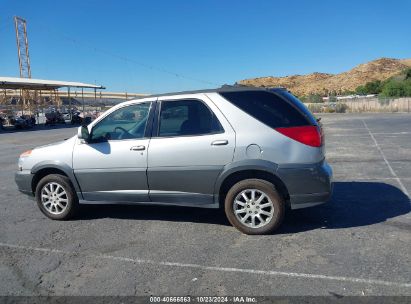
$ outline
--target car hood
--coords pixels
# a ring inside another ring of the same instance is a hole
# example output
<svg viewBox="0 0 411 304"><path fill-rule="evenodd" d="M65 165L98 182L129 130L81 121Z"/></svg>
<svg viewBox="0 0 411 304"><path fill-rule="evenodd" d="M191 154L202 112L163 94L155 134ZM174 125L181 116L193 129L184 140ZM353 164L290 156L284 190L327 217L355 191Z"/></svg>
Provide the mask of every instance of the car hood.
<svg viewBox="0 0 411 304"><path fill-rule="evenodd" d="M63 145L68 141L69 141L74 138L76 137L74 136L70 138L69 138L56 142L50 143L45 145L39 146L34 148L34 150L47 148L51 148L55 146L59 146Z"/></svg>

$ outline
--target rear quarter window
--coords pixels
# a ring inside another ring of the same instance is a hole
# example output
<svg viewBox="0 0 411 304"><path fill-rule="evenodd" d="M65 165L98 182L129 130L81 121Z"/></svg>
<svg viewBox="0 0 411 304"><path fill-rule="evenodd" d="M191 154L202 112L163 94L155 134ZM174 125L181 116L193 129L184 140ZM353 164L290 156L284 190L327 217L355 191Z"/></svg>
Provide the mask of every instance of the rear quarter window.
<svg viewBox="0 0 411 304"><path fill-rule="evenodd" d="M276 93L265 91L238 91L234 92L220 92L221 95L230 102L245 112L261 122L272 128L302 126L313 125L313 121L303 112L299 109L299 105L292 105L293 100L290 100L288 96L280 96Z"/></svg>
<svg viewBox="0 0 411 304"><path fill-rule="evenodd" d="M276 92L277 93L285 98L291 102L296 106L311 123L311 124L316 125L317 123L317 121L313 115L307 107L296 97L287 91L286 90L283 90Z"/></svg>

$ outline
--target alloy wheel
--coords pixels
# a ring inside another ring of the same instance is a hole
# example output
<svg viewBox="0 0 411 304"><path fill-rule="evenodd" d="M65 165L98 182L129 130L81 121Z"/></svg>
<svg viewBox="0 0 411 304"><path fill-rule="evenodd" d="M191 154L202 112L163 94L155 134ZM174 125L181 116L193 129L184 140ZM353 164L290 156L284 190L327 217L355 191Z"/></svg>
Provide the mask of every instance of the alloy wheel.
<svg viewBox="0 0 411 304"><path fill-rule="evenodd" d="M67 193L63 186L55 182L52 182L45 184L41 191L41 201L45 209L52 214L57 215L63 213L66 209L68 205L68 198Z"/></svg>
<svg viewBox="0 0 411 304"><path fill-rule="evenodd" d="M260 190L256 189L247 189L242 191L235 197L233 207L236 218L245 226L252 228L259 228L264 226L270 222L273 217L274 213L274 206L271 200L267 194Z"/></svg>

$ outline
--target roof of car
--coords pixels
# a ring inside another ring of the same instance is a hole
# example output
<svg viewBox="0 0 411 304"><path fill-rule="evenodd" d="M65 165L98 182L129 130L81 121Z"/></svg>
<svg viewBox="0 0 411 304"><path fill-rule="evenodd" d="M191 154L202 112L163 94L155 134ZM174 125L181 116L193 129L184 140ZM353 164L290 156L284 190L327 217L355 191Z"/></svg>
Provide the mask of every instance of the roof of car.
<svg viewBox="0 0 411 304"><path fill-rule="evenodd" d="M174 92L161 94L155 94L147 96L145 96L142 98L153 97L171 96L176 95L192 94L203 93L222 93L227 92L248 91L275 91L286 90L286 89L281 87L273 88L262 88L246 86L233 86L225 85L221 87L213 89L208 89L189 91Z"/></svg>
<svg viewBox="0 0 411 304"><path fill-rule="evenodd" d="M110 109L114 110L124 106L132 104L141 102L145 102L145 99L152 100L150 99L165 96L174 96L191 94L214 93L234 92L247 91L271 91L271 92L288 90L282 87L270 88L262 88L246 86L239 86L237 85L233 86L225 85L221 87L213 89L208 89L188 91L173 92L169 93L161 94L156 94L144 96L130 100L122 102ZM96 122L97 120L93 121Z"/></svg>

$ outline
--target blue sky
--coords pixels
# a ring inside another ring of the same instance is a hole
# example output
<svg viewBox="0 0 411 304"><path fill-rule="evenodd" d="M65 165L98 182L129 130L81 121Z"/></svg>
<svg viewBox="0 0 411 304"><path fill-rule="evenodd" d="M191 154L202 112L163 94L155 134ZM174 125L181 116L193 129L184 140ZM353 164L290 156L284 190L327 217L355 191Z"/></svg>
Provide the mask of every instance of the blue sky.
<svg viewBox="0 0 411 304"><path fill-rule="evenodd" d="M0 0L0 76L18 76L18 64L12 16L17 15L27 18L32 74L34 78L80 81L105 85L111 91L145 92L152 93L214 87L246 78L264 76L280 76L318 72L338 73L349 69L358 64L381 57L411 58L411 1L359 1L308 0L268 1L223 1L219 0L187 1L150 1L44 0L30 1Z"/></svg>

